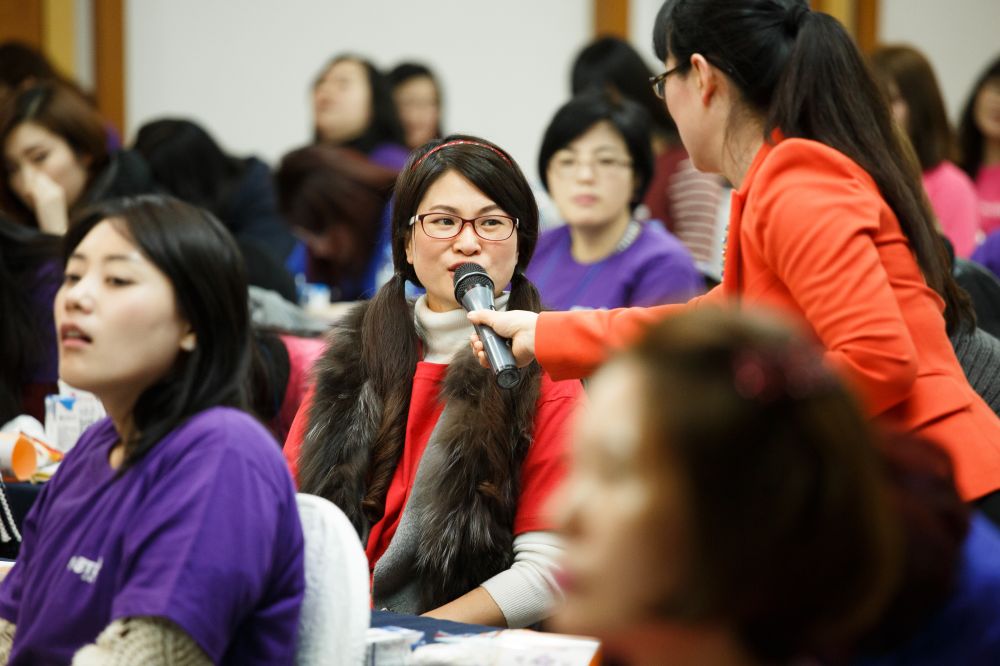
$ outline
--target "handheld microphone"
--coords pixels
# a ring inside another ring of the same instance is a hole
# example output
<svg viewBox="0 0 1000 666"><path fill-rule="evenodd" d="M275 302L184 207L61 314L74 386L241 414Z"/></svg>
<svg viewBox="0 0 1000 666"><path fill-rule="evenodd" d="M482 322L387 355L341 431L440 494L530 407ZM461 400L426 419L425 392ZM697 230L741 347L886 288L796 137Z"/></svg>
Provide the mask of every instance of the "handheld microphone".
<svg viewBox="0 0 1000 666"><path fill-rule="evenodd" d="M480 310L495 310L494 301L494 283L483 267L474 263L464 263L456 268L454 275L455 299L469 312ZM485 353L499 386L505 389L512 389L519 383L520 377L513 354L505 339L501 337L490 327L483 325L473 325L483 345Z"/></svg>

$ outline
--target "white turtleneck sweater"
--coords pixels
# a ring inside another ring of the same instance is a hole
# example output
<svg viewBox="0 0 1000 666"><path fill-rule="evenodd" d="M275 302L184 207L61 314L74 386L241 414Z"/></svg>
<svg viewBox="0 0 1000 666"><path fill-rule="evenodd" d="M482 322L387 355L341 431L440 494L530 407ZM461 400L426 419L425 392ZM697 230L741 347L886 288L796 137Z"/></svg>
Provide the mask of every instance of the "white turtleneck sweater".
<svg viewBox="0 0 1000 666"><path fill-rule="evenodd" d="M509 627L524 627L539 621L550 613L560 594L553 573L562 550L562 539L553 531L533 531L517 535L513 540L514 562L510 568L499 573L481 584L501 610ZM424 362L447 364L459 352L468 348L473 328L464 309L460 308L445 312L432 311L427 305L426 296L422 295L417 300L414 307L416 325L425 343ZM505 310L509 295L506 291L494 300L497 311Z"/></svg>

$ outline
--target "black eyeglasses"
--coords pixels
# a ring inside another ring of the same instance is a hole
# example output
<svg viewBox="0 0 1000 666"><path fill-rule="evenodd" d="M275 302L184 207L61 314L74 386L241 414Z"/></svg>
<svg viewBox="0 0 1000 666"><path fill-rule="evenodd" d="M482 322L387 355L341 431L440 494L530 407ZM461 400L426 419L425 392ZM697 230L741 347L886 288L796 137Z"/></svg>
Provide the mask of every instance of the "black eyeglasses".
<svg viewBox="0 0 1000 666"><path fill-rule="evenodd" d="M471 219L463 218L457 215L445 213L426 213L412 216L409 222L411 227L418 221L426 235L432 238L444 240L453 238L459 235L466 224L471 224L475 234L484 240L491 241L504 241L510 238L518 226L518 219L500 215L486 215Z"/></svg>
<svg viewBox="0 0 1000 666"><path fill-rule="evenodd" d="M665 82L668 77L681 69L681 64L679 64L655 77L650 77L649 82L652 86L655 95L660 99L664 99L664 92ZM731 67L722 61L712 56L704 55L705 60L738 82L742 84L742 77Z"/></svg>
<svg viewBox="0 0 1000 666"><path fill-rule="evenodd" d="M660 99L664 99L664 89L666 78L680 69L681 65L679 64L657 76L648 78L655 95Z"/></svg>

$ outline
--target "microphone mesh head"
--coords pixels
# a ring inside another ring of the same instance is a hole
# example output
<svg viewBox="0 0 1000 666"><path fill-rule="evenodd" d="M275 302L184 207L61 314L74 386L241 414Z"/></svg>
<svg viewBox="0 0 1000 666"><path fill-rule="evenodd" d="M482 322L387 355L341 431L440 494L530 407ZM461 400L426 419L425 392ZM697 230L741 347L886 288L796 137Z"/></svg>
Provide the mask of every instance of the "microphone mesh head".
<svg viewBox="0 0 1000 666"><path fill-rule="evenodd" d="M469 262L462 264L455 269L454 276L455 296L456 300L460 302L467 291L476 286L486 286L492 294L494 287L492 280L483 267L478 264Z"/></svg>

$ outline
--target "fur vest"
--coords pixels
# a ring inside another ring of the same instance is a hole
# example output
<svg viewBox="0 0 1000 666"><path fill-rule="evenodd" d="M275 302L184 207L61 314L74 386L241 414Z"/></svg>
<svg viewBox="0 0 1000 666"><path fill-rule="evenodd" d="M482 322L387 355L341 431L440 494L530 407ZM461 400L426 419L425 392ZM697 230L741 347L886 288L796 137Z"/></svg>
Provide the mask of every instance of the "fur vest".
<svg viewBox="0 0 1000 666"><path fill-rule="evenodd" d="M439 396L446 405L421 460L415 484L390 550L402 539L403 527L412 540L402 574L394 572L400 586L415 583L416 608L398 608L404 612L423 612L459 597L513 564L513 524L520 493L520 469L531 441L542 372L535 362L522 370L522 382L511 392L497 387L493 374L480 366L470 350L458 353L448 368ZM378 394L361 358L360 327L368 304L361 304L333 331L330 345L316 366L316 386L301 454L300 471L304 491L322 495L339 506L355 526L365 543L371 524L362 509L373 451L373 444L382 422L383 396ZM378 604L380 571L375 567L375 596ZM389 550L379 562L391 559Z"/></svg>

